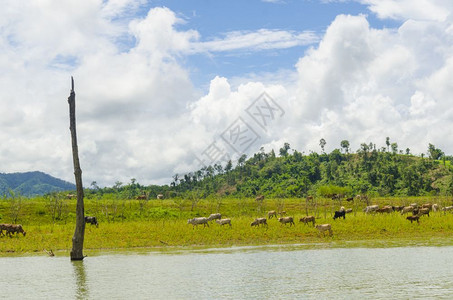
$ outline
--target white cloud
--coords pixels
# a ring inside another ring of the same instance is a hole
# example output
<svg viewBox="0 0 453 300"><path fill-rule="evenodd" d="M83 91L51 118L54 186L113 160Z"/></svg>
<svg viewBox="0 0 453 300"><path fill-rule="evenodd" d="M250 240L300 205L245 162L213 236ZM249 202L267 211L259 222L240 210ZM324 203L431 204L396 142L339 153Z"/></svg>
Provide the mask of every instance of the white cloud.
<svg viewBox="0 0 453 300"><path fill-rule="evenodd" d="M370 10L375 13L381 18L401 19L405 20L410 19L436 21L445 21L450 14L453 7L453 3L449 0L358 0L362 3L368 5Z"/></svg>
<svg viewBox="0 0 453 300"><path fill-rule="evenodd" d="M210 41L205 41L192 44L194 54L195 52L219 52L240 50L247 51L256 51L274 49L282 49L312 44L318 41L317 35L313 32L307 31L300 33L289 31L262 29L255 31L235 31L226 33L223 38L217 38Z"/></svg>
<svg viewBox="0 0 453 300"><path fill-rule="evenodd" d="M453 71L453 29L448 19L452 8L444 1L435 1L426 7L426 17L419 15L423 2L413 4L403 1L366 1L370 8L384 18L404 18L403 24L397 29L373 29L365 16L340 15L330 24L322 37L306 31L299 32L267 29L229 32L220 37L204 40L195 29L182 30L177 27L182 21L169 8L153 8L140 20L127 13L138 8L133 1L71 1L61 4L57 1L25 3L9 1L0 13L0 120L1 127L0 164L3 172L40 170L73 182L67 101L71 74L75 77L79 146L85 186L95 179L100 185L111 185L116 181L128 182L133 177L143 184L168 183L171 175L196 170L199 166L196 159L213 141L221 141L220 136L239 116L254 127L261 139L248 150L255 153L264 144L266 151L281 147L285 141L301 151L320 151L319 138L326 138L326 151L340 147L340 140L348 139L354 151L363 142L373 142L382 147L388 135L403 148L410 147L414 153L425 152L429 142L450 153L453 145L446 137L452 129L453 111L449 102L453 95L453 88L450 77ZM314 43L320 38L319 43L301 56L294 70L280 70L278 74L239 74L233 78L213 76L207 93L203 94L192 86L190 74L179 62L187 56L196 53L255 51L293 47ZM284 109L285 114L263 131L245 111L264 90ZM116 41L125 37L137 43L125 47ZM445 12L437 17L432 17L440 6ZM394 6L398 8L393 14L387 9Z"/></svg>
<svg viewBox="0 0 453 300"><path fill-rule="evenodd" d="M406 22L397 30L381 29L372 29L364 16L338 16L327 30L318 47L310 50L299 60L297 67L299 78L294 105L291 110L294 114L293 127L298 121L300 130L295 146L307 150L319 150L318 140L322 137L327 141L326 149L339 148L342 138L350 141L353 149L358 149L361 142L373 142L382 146L385 137L389 136L400 144L400 148L411 147L414 153L425 152L428 143L439 144L443 147L453 148L453 146L438 134L440 128L450 123L452 111L447 100L453 96L453 87L447 78L451 71L451 51L452 41L448 34L448 23L422 20L411 20Z"/></svg>

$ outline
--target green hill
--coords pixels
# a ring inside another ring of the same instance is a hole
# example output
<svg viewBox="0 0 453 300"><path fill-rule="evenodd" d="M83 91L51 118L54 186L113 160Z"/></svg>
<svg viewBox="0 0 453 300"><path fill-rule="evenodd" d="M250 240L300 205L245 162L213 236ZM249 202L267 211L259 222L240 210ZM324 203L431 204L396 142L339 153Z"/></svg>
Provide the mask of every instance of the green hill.
<svg viewBox="0 0 453 300"><path fill-rule="evenodd" d="M313 152L306 156L296 150L289 152L289 146L280 150L280 156L276 156L273 150L269 153L260 152L248 159L244 156L239 160L236 167L232 168L231 164L224 167L217 165L205 167L200 170L180 176L175 176L170 188L180 194L194 193L202 197L230 195L241 197L251 197L262 194L274 197L302 197L306 195L326 195L338 193L351 196L357 194L366 193L378 196L411 196L434 195L453 195L453 169L448 160L441 160L373 149L369 147L364 147L355 153L342 153L338 148L330 153L317 154Z"/></svg>
<svg viewBox="0 0 453 300"><path fill-rule="evenodd" d="M0 173L0 195L9 195L9 191L11 190L15 193L28 197L32 196L41 195L56 191L64 191L75 190L75 185L57 178L51 176L42 172L34 171L35 172L15 173Z"/></svg>

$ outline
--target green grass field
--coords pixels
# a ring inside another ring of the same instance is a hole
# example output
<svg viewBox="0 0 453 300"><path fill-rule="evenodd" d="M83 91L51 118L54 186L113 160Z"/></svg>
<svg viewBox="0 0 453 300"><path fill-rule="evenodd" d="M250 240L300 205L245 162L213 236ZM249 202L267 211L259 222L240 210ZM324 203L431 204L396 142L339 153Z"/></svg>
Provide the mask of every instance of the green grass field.
<svg viewBox="0 0 453 300"><path fill-rule="evenodd" d="M316 245L320 247L359 247L366 246L381 247L405 245L453 245L453 213L431 212L430 217L422 216L419 224L409 222L399 213L368 215L362 212L366 203L341 203L345 208L353 208L353 213L347 214L346 219L332 220L333 212L339 209L340 203L328 199L316 199L316 203L306 206L305 199L266 199L261 204L252 199L234 199L186 200L178 199L139 201L139 200L105 199L85 199L85 214L96 216L99 222L99 228L87 224L85 234L85 254L107 250L123 250L140 248L171 249L181 247L222 247L251 245L298 244ZM67 255L72 246L71 240L75 226L75 200L35 198L20 201L3 199L0 203L0 223L20 223L27 232L26 236L0 237L0 256L39 254L45 253L44 249L53 251L58 255ZM442 206L451 205L452 200L448 198L380 198L372 199L370 204L393 205L416 203L437 203ZM295 226L281 225L276 218L268 220L268 227L251 227L250 223L257 217L265 217L269 210L286 211L286 216L294 216ZM218 225L213 221L209 227L198 226L194 227L186 222L189 217L205 216L219 211L223 216L232 220L232 227ZM307 214L316 215L316 224L331 223L334 236L320 235L314 227L299 222L299 218Z"/></svg>

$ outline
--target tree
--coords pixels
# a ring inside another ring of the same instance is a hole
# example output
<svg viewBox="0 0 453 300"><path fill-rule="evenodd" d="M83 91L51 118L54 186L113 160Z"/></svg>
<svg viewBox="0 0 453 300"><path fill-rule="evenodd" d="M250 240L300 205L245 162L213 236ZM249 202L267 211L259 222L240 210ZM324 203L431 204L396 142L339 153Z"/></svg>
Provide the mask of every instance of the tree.
<svg viewBox="0 0 453 300"><path fill-rule="evenodd" d="M443 151L442 151L434 146L433 144L429 144L428 149L428 154L429 154L431 159L437 160L441 158L444 155Z"/></svg>
<svg viewBox="0 0 453 300"><path fill-rule="evenodd" d="M238 160L238 165L242 167L245 162L247 158L247 156L248 155L244 154L243 155L242 154Z"/></svg>
<svg viewBox="0 0 453 300"><path fill-rule="evenodd" d="M284 143L284 145L281 149L280 147L280 156L286 157L288 155L288 151L290 148L290 144L288 143Z"/></svg>
<svg viewBox="0 0 453 300"><path fill-rule="evenodd" d="M398 150L398 145L395 141L395 143L391 143L392 152L393 154L397 154Z"/></svg>
<svg viewBox="0 0 453 300"><path fill-rule="evenodd" d="M319 144L321 148L323 153L325 153L324 147L325 149L326 142L324 138L321 138Z"/></svg>
<svg viewBox="0 0 453 300"><path fill-rule="evenodd" d="M226 173L230 172L232 169L232 162L233 161L229 160L226 165L224 169Z"/></svg>
<svg viewBox="0 0 453 300"><path fill-rule="evenodd" d="M350 144L348 140L342 140L341 142L341 146L343 149L345 153L349 153L349 150Z"/></svg>
<svg viewBox="0 0 453 300"><path fill-rule="evenodd" d="M84 197L82 181L82 171L80 167L78 152L77 138L76 129L75 106L75 102L74 81L71 76L71 89L70 96L68 97L70 121L70 128L72 144L72 148L74 171L76 186L77 195L76 218L76 225L74 235L72 239L72 248L70 255L71 260L83 260L83 248L85 227L84 210Z"/></svg>
<svg viewBox="0 0 453 300"><path fill-rule="evenodd" d="M389 152L390 142L390 138L388 137L386 137L387 152Z"/></svg>

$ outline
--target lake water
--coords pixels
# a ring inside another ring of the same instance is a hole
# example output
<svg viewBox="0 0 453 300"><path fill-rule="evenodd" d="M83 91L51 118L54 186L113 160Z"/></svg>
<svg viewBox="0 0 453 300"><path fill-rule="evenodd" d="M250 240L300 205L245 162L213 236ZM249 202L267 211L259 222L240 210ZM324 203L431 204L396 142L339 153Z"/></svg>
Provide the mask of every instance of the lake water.
<svg viewBox="0 0 453 300"><path fill-rule="evenodd" d="M358 248L309 250L294 246L248 247L168 252L142 252L114 253L88 257L83 261L71 262L68 256L60 257L12 257L0 258L0 269L3 278L0 282L0 299L277 299L389 299L453 299L453 247Z"/></svg>

